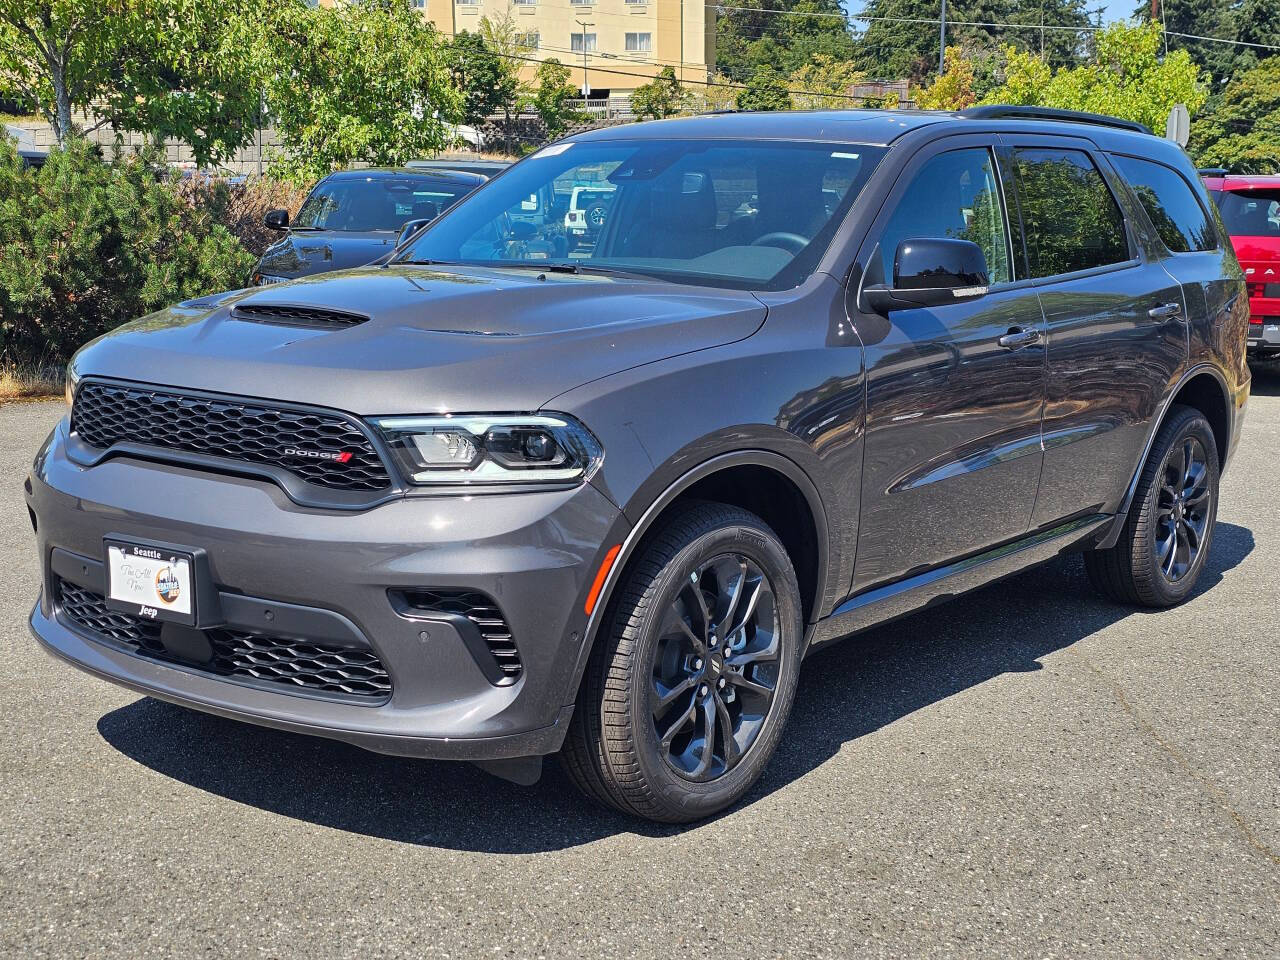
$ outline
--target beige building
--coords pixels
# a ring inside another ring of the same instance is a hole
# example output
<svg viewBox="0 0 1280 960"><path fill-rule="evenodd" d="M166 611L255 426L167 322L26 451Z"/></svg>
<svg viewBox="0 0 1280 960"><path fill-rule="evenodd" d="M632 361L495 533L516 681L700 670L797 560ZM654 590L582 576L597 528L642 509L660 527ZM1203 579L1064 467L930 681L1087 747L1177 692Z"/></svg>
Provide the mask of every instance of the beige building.
<svg viewBox="0 0 1280 960"><path fill-rule="evenodd" d="M510 16L529 51L530 62L522 69L522 77L531 81L539 60L555 57L572 69L572 83L581 88L585 76L593 97L624 95L647 82L665 66L671 66L684 83L704 83L714 71L715 7L706 0L411 0L447 37L465 31L478 32L481 18Z"/></svg>

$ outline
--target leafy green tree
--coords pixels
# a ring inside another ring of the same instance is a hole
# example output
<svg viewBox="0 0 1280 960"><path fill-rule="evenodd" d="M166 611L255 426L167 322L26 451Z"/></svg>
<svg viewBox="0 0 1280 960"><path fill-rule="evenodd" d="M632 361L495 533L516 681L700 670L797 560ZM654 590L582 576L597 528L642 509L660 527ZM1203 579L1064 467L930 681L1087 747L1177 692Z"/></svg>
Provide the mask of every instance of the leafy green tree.
<svg viewBox="0 0 1280 960"><path fill-rule="evenodd" d="M862 12L869 17L889 19L869 21L858 45L858 63L873 79L910 79L917 82L938 71L938 27L917 21L937 21L940 9L939 0L867 0ZM950 23L947 32L948 43L966 48L966 55L978 62L978 49L992 53L1007 45L1043 56L1052 66L1074 63L1082 49L1085 33L1057 29L997 28L964 26ZM948 20L960 22L1009 23L1056 27L1086 27L1090 23L1084 0L1046 0L1042 3L1024 3L1019 0L947 0Z"/></svg>
<svg viewBox="0 0 1280 960"><path fill-rule="evenodd" d="M579 92L569 83L570 70L556 58L548 58L538 66L535 81L535 91L531 104L545 125L550 139L559 138L572 123L577 122L582 118L582 113L571 104L579 96Z"/></svg>
<svg viewBox="0 0 1280 960"><path fill-rule="evenodd" d="M502 59L490 49L482 34L463 30L455 37L449 48L452 80L463 96L463 122L478 126L500 110L507 95L507 83L512 73Z"/></svg>
<svg viewBox="0 0 1280 960"><path fill-rule="evenodd" d="M850 61L855 53L855 41L839 0L755 0L750 4L737 4L737 9L726 9L717 17L716 50L717 69L732 82L744 83L762 69L771 69L787 75L804 66L816 55L828 56L836 61Z"/></svg>
<svg viewBox="0 0 1280 960"><path fill-rule="evenodd" d="M686 95L683 87L676 76L674 68L667 66L650 82L642 85L633 92L631 99L633 112L641 119L661 119L676 115L684 109Z"/></svg>
<svg viewBox="0 0 1280 960"><path fill-rule="evenodd" d="M1077 67L1054 70L1040 58L1009 48L1004 85L988 94L987 102L1046 106L1102 113L1145 123L1156 131L1163 132L1170 109L1181 102L1194 114L1204 103L1209 92L1201 82L1199 69L1185 50L1175 50L1161 57L1162 41L1160 30L1153 25L1142 27L1114 24L1096 36L1096 52L1090 63Z"/></svg>
<svg viewBox="0 0 1280 960"><path fill-rule="evenodd" d="M495 77L495 98L504 119L503 128L506 151L511 152L511 124L513 116L518 114L529 93L520 79L520 68L531 51L523 42L521 33L509 11L491 16L482 16L479 22L480 32L487 46L498 58L501 66Z"/></svg>
<svg viewBox="0 0 1280 960"><path fill-rule="evenodd" d="M1135 6L1132 18L1141 24L1154 23L1169 33L1164 39L1170 50L1183 49L1218 81L1233 73L1233 64L1239 51L1231 45L1190 39L1175 34L1192 34L1200 36L1235 39L1238 32L1240 9L1238 3L1224 3L1219 0L1158 0L1157 15L1153 20L1150 0L1145 0Z"/></svg>
<svg viewBox="0 0 1280 960"><path fill-rule="evenodd" d="M918 91L915 98L917 106L922 109L945 110L961 110L974 105L977 101L975 72L973 62L962 56L959 47L947 47L946 71L935 79L933 83Z"/></svg>
<svg viewBox="0 0 1280 960"><path fill-rule="evenodd" d="M259 101L251 39L261 20L261 0L5 0L0 5L0 91L34 104L50 123L60 143L74 132L74 113L92 106L98 125L110 123L116 130L148 133L160 139L174 137L189 144L201 165L225 158L253 138Z"/></svg>
<svg viewBox="0 0 1280 960"><path fill-rule="evenodd" d="M1216 109L1205 113L1193 122L1189 150L1201 165L1222 166L1237 172L1270 174L1280 172L1280 55L1263 61L1228 84Z"/></svg>
<svg viewBox="0 0 1280 960"><path fill-rule="evenodd" d="M739 92L736 102L739 110L768 111L789 110L794 107L784 80L772 69L760 69L749 79L745 88Z"/></svg>
<svg viewBox="0 0 1280 960"><path fill-rule="evenodd" d="M788 83L791 89L799 92L790 94L796 109L843 109L862 105L850 98L852 88L865 79L865 73L857 69L852 60L839 60L827 54L817 53L805 64L791 73Z"/></svg>
<svg viewBox="0 0 1280 960"><path fill-rule="evenodd" d="M162 159L156 152L114 157L111 165L103 162L95 147L75 137L63 149L52 150L46 163L37 170L25 169L11 144L0 138L0 362L24 364L65 361L81 344L124 322L179 300L245 285L255 260L206 208L186 202L173 179L156 175Z"/></svg>
<svg viewBox="0 0 1280 960"><path fill-rule="evenodd" d="M267 104L284 151L273 160L273 174L298 183L362 161L377 165L396 165L443 147L447 139L445 124L460 120L464 100L451 82L447 52L441 36L404 0L387 0L383 3L351 3L329 8L290 3L281 8L275 22L260 36L260 56L271 68L266 77Z"/></svg>

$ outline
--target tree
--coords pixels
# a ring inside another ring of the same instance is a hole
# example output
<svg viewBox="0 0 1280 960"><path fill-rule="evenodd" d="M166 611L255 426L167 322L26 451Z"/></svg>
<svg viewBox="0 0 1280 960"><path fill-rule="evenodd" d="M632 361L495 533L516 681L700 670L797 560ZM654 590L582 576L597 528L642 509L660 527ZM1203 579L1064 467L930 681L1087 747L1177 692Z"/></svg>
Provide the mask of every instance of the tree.
<svg viewBox="0 0 1280 960"><path fill-rule="evenodd" d="M0 7L0 91L32 103L47 119L61 144L75 132L74 113L92 107L97 125L110 124L117 130L147 133L161 139L172 137L188 142L201 165L227 157L253 138L259 102L250 37L260 18L257 0L6 0Z"/></svg>
<svg viewBox="0 0 1280 960"><path fill-rule="evenodd" d="M974 105L977 101L975 73L972 61L962 56L959 47L947 47L946 71L936 78L932 84L918 91L915 98L917 107L921 109L942 110L961 110Z"/></svg>
<svg viewBox="0 0 1280 960"><path fill-rule="evenodd" d="M278 19L261 36L261 58L273 67L266 76L267 104L285 152L273 159L273 173L296 182L311 180L358 161L390 166L441 148L448 141L444 124L459 121L463 108L462 96L451 84L445 46L439 34L404 0L387 0L384 4L352 3L329 8L290 3L280 9Z"/></svg>
<svg viewBox="0 0 1280 960"><path fill-rule="evenodd" d="M510 137L512 116L520 111L522 102L528 93L520 79L519 71L522 64L529 55L530 49L524 42L514 19L508 10L492 17L484 16L479 20L480 31L486 45L499 59L501 67L496 77L495 97L504 118L503 130L507 153L511 151Z"/></svg>
<svg viewBox="0 0 1280 960"><path fill-rule="evenodd" d="M1041 59L1009 47L1004 85L988 94L987 102L1045 106L1095 112L1141 122L1162 133L1171 107L1182 102L1193 114L1206 102L1207 91L1200 81L1200 70L1185 50L1175 50L1161 58L1162 40L1160 30L1153 25L1142 27L1114 24L1097 35L1095 57L1083 66L1053 70Z"/></svg>
<svg viewBox="0 0 1280 960"><path fill-rule="evenodd" d="M1086 27L1090 23L1083 0L1048 0L1034 5L1015 0L948 0L948 43L965 48L966 55L976 62L1010 44L1021 52L1034 52L1055 66L1074 63L1081 51L1085 34L1063 29L1038 30L1031 27ZM858 45L858 63L873 79L910 79L918 83L938 69L938 30L935 25L940 11L938 0L867 0L863 11L870 19ZM967 27L964 22L1027 24L1026 28Z"/></svg>
<svg viewBox="0 0 1280 960"><path fill-rule="evenodd" d="M845 109L862 105L851 98L852 88L865 79L865 73L857 69L851 60L838 60L827 54L813 54L809 62L792 72L789 78L790 87L798 92L791 95L794 104L797 109Z"/></svg>
<svg viewBox="0 0 1280 960"><path fill-rule="evenodd" d="M745 88L737 96L737 105L740 110L768 111L787 110L792 109L793 105L787 88L782 78L772 69L761 69L751 76Z"/></svg>
<svg viewBox="0 0 1280 960"><path fill-rule="evenodd" d="M750 4L739 4L720 13L716 23L716 62L718 70L733 82L744 83L762 69L769 68L788 75L805 65L816 55L826 55L837 61L851 61L855 52L855 43L843 9L838 0L755 0Z"/></svg>
<svg viewBox="0 0 1280 960"><path fill-rule="evenodd" d="M1189 148L1198 163L1207 166L1223 166L1233 171L1266 174L1280 172L1280 56L1269 58L1230 82L1223 93L1218 108L1194 120Z"/></svg>
<svg viewBox="0 0 1280 960"><path fill-rule="evenodd" d="M482 34L463 30L455 38L449 48L452 80L463 96L463 123L480 126L492 115L500 110L507 92L507 82L512 72L500 57L490 49Z"/></svg>
<svg viewBox="0 0 1280 960"><path fill-rule="evenodd" d="M631 99L633 112L641 119L661 119L678 114L683 110L686 98L684 89L676 76L674 68L668 66L663 68L654 80L637 88L633 93Z"/></svg>
<svg viewBox="0 0 1280 960"><path fill-rule="evenodd" d="M578 121L583 115L570 104L580 94L569 82L570 70L556 58L549 58L541 63L537 69L535 81L535 92L531 104L545 125L550 139L557 139L563 134L570 124Z"/></svg>

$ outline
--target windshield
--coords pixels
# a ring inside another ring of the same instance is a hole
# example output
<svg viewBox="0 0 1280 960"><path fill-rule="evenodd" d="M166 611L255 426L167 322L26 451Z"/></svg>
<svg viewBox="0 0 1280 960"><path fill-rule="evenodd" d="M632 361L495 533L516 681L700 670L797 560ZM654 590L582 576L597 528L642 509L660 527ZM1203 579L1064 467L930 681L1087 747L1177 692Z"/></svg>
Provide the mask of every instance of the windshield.
<svg viewBox="0 0 1280 960"><path fill-rule="evenodd" d="M616 271L683 282L751 289L783 289L798 284L815 269L837 227L885 151L879 146L757 141L616 141L559 144L542 150L467 199L402 251L399 261L452 262L498 266L557 264L565 269Z"/></svg>
<svg viewBox="0 0 1280 960"><path fill-rule="evenodd" d="M323 180L306 199L292 225L295 229L309 229L358 232L379 231L397 232L406 221L417 219L433 219L472 189L470 184L407 175L399 176L340 177Z"/></svg>
<svg viewBox="0 0 1280 960"><path fill-rule="evenodd" d="M1280 238L1280 189L1254 189L1246 191L1214 191L1213 193L1228 233L1233 236L1271 237Z"/></svg>

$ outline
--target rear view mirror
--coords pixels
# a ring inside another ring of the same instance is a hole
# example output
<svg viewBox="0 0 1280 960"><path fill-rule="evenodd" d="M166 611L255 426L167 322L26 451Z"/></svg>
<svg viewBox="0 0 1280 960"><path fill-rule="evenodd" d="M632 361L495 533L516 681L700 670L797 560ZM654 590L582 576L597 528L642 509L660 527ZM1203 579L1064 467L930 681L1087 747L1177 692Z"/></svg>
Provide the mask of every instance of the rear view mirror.
<svg viewBox="0 0 1280 960"><path fill-rule="evenodd" d="M264 215L263 222L266 227L272 230L281 231L288 229L289 223L289 214L287 210L283 209L274 209L269 211Z"/></svg>
<svg viewBox="0 0 1280 960"><path fill-rule="evenodd" d="M402 225L395 244L397 248L402 246L420 230L432 221L432 218L420 218L407 221Z"/></svg>
<svg viewBox="0 0 1280 960"><path fill-rule="evenodd" d="M878 283L864 288L863 293L867 307L878 313L885 314L892 310L935 306L978 299L987 293L989 282L988 268L981 248L971 241L945 238L925 238L903 240L895 252L892 287Z"/></svg>

